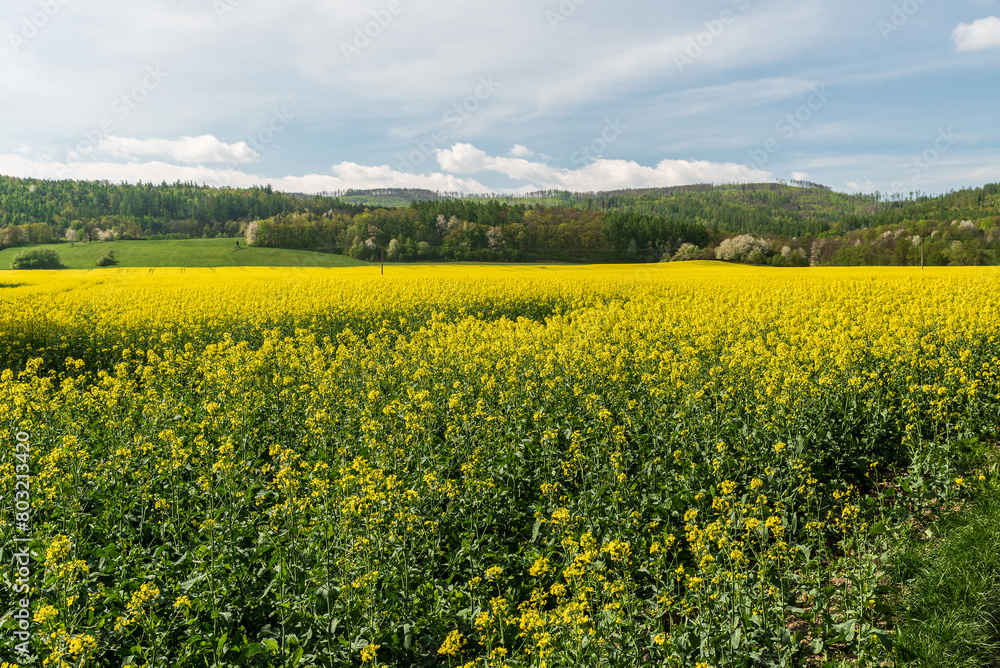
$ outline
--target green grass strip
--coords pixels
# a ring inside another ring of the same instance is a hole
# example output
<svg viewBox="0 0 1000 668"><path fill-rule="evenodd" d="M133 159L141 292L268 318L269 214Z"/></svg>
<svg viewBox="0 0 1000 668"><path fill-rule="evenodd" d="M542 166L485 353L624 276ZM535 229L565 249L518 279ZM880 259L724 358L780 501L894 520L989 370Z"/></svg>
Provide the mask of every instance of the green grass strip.
<svg viewBox="0 0 1000 668"><path fill-rule="evenodd" d="M95 269L99 258L114 249L115 267L193 267L265 266L339 267L364 266L365 262L339 254L287 249L247 247L244 239L217 238L213 239L168 240L149 241L145 240L81 243L72 246L68 243L10 248L0 251L0 270L9 269L14 256L23 250L49 248L56 250L64 267L70 269Z"/></svg>
<svg viewBox="0 0 1000 668"><path fill-rule="evenodd" d="M897 655L900 666L917 666L963 668L1000 666L1000 493L989 492L976 503L960 513L944 518L933 527L937 537L930 541L914 541L903 547L896 560L902 591L898 602Z"/></svg>

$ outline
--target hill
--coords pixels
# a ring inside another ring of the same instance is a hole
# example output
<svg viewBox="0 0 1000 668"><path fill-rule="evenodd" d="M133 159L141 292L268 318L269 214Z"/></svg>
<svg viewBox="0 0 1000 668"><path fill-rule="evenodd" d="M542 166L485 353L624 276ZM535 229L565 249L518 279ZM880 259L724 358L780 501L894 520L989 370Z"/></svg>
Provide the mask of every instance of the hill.
<svg viewBox="0 0 1000 668"><path fill-rule="evenodd" d="M419 202L454 200L480 205L496 202L510 206L583 209L597 211L640 214L688 224L695 224L726 234L756 234L793 237L843 234L854 230L923 221L977 220L1000 213L1000 187L996 184L962 190L934 197L913 193L907 198L879 193L853 195L836 192L823 185L806 182L717 185L707 184L580 193L558 190L539 191L522 195L441 195L403 189L384 189L338 193L343 202L381 208L395 208Z"/></svg>
<svg viewBox="0 0 1000 668"><path fill-rule="evenodd" d="M103 181L52 181L37 179L23 179L0 176L0 228L45 223L58 235L66 229L85 230L119 228L132 238L170 235L199 236L236 235L242 222L279 215L332 212L353 215L364 212L364 207L347 203L333 197L317 196L301 196L273 191L270 186L243 189L217 188L189 183L159 184L145 183L116 185Z"/></svg>

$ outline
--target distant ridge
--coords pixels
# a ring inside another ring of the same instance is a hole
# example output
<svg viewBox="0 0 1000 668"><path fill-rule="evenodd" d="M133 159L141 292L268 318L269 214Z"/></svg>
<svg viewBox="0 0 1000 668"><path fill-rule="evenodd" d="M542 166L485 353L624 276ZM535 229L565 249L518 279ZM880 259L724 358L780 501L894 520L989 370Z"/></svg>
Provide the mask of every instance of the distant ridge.
<svg viewBox="0 0 1000 668"><path fill-rule="evenodd" d="M588 199L627 194L636 195L670 195L678 193L710 192L716 189L779 190L785 185L805 189L816 189L833 192L829 186L809 181L792 180L769 183L731 184L718 185L707 183L672 186L631 188L599 191L579 192L557 189L545 189L522 193L507 193L487 192L483 193L439 192L426 189L394 188L350 189L321 192L318 196L337 198L349 203L373 206L405 206L412 202L436 201L446 199L459 199L517 201L546 200L570 203ZM314 196L304 193L286 193L300 199L307 199Z"/></svg>

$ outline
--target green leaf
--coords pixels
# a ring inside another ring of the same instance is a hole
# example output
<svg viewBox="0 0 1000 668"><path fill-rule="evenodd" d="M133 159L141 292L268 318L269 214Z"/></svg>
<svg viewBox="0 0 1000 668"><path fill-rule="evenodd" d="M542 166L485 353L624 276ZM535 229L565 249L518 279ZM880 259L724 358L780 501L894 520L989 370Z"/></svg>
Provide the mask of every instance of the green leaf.
<svg viewBox="0 0 1000 668"><path fill-rule="evenodd" d="M849 643L853 641L856 632L855 627L858 620L854 619L851 619L839 624L834 625L834 628L837 633L844 641Z"/></svg>
<svg viewBox="0 0 1000 668"><path fill-rule="evenodd" d="M205 574L198 574L193 577L181 583L179 587L182 592L186 593L197 583L205 578Z"/></svg>
<svg viewBox="0 0 1000 668"><path fill-rule="evenodd" d="M257 643L246 646L240 653L236 660L236 664L243 664L249 657L264 653L266 649Z"/></svg>
<svg viewBox="0 0 1000 668"><path fill-rule="evenodd" d="M874 635L876 635L881 644L886 651L887 652L893 652L894 642L891 633L883 630L873 630Z"/></svg>

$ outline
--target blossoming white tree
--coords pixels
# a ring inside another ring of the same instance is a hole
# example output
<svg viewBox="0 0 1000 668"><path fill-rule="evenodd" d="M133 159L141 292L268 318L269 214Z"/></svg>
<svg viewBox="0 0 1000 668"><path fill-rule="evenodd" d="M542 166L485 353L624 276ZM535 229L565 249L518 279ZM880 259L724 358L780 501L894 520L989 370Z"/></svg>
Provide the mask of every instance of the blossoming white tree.
<svg viewBox="0 0 1000 668"><path fill-rule="evenodd" d="M757 238L750 235L741 235L722 241L716 251L716 257L720 260L736 262L744 262L748 260L753 253L757 252L765 256L770 253L770 245L763 239Z"/></svg>

